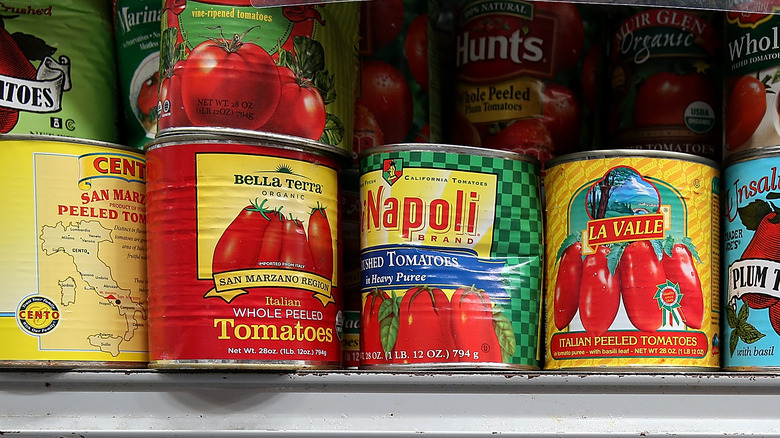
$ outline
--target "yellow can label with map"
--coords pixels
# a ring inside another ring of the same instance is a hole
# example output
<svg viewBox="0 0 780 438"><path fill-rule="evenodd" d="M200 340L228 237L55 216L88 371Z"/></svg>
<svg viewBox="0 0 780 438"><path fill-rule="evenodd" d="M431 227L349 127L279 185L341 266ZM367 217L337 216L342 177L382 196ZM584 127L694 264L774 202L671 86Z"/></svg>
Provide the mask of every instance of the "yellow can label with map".
<svg viewBox="0 0 780 438"><path fill-rule="evenodd" d="M0 141L0 177L5 188L0 194L5 209L0 230L0 274L3 278L0 297L0 365L6 366L43 364L51 366L108 366L121 364L143 366L148 361L146 281L146 216L145 201L146 167L144 155L136 150L103 143L52 138L6 137Z"/></svg>

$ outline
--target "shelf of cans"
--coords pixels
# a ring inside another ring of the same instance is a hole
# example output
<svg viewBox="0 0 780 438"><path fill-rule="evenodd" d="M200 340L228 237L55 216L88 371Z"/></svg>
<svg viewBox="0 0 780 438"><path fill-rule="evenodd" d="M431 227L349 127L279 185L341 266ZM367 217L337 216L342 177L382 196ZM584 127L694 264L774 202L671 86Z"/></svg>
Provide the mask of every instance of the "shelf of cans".
<svg viewBox="0 0 780 438"><path fill-rule="evenodd" d="M338 436L486 436L497 435L518 437L589 436L780 436L775 409L780 392L777 374L690 373L674 374L596 373L381 373L359 372L301 373L164 373L149 371L63 372L0 372L1 395L0 432L17 436L54 437L69 433L87 436Z"/></svg>

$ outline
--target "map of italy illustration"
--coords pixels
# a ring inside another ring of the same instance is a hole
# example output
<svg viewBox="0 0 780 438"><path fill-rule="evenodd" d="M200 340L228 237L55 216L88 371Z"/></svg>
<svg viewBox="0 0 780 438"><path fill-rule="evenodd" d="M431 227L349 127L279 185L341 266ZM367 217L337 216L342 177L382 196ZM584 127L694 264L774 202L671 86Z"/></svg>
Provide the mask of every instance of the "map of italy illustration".
<svg viewBox="0 0 780 438"><path fill-rule="evenodd" d="M81 305L84 309L77 312L78 318L84 318L82 322L95 328L96 314L90 317L91 311L85 308L94 305L95 297L99 306L107 306L119 315L119 319L125 327L100 327L100 332L92 333L86 337L88 344L101 351L117 356L125 349L122 344L130 342L135 336L145 336L147 313L145 300L141 296L138 289L139 285L134 286L135 290L119 284L111 273L122 268L121 266L109 266L100 256L100 245L125 244L131 248L140 249L137 242L116 242L112 235L112 230L106 228L97 221L84 220L76 222L67 223L60 222L54 225L42 225L40 233L41 248L46 258L68 256L72 262L72 274L58 279L56 286L60 294L58 300L65 310ZM85 342L77 338L71 340L70 344ZM117 239L123 238L131 240L124 235L116 235ZM140 279L136 279L136 283L146 283ZM50 291L51 284L43 285ZM83 348L73 345L74 350ZM56 345L63 347L59 340ZM45 264L46 260L41 260L41 265ZM80 300L89 300L85 304ZM41 344L46 343L42 337ZM138 333L143 328L143 333Z"/></svg>

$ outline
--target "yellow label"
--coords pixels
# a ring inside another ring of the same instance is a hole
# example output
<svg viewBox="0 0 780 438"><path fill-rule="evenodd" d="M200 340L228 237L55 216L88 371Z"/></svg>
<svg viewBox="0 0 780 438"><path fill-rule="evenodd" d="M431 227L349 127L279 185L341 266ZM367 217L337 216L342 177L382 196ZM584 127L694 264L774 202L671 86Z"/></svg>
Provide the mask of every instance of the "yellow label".
<svg viewBox="0 0 780 438"><path fill-rule="evenodd" d="M0 235L0 243L6 255L0 262L4 284L3 292L0 296L0 336L3 340L0 360L105 361L146 362L147 352L145 161L142 154L103 147L29 140L3 142L4 159L0 170L5 177L7 189L0 196L7 210Z"/></svg>
<svg viewBox="0 0 780 438"><path fill-rule="evenodd" d="M462 83L458 85L457 109L473 123L488 123L513 120L521 118L542 116L543 82L526 77L518 77L496 83L484 84Z"/></svg>
<svg viewBox="0 0 780 438"><path fill-rule="evenodd" d="M207 293L206 297L220 297L229 302L236 296L246 293L245 288L269 286L292 287L309 291L324 304L332 302L331 289L340 284L338 266L338 176L336 170L310 161L255 155L209 153L196 155L196 175L198 188L196 197L198 253L198 278L214 280L215 288ZM324 276L308 272L295 273L272 265L223 273L212 272L215 249L219 240L236 217L246 206L261 205L269 211L277 211L288 220L296 220L300 222L310 246L315 239L329 239L333 262L332 271ZM330 236L311 236L309 226L313 210L319 207L326 213Z"/></svg>
<svg viewBox="0 0 780 438"><path fill-rule="evenodd" d="M386 244L420 244L428 246L448 248L466 248L474 250L478 257L489 257L493 241L493 231L497 176L493 174L439 169L402 168L401 159L394 159L393 172L383 171L370 172L361 176L361 201L363 205L361 212L361 248L369 248Z"/></svg>

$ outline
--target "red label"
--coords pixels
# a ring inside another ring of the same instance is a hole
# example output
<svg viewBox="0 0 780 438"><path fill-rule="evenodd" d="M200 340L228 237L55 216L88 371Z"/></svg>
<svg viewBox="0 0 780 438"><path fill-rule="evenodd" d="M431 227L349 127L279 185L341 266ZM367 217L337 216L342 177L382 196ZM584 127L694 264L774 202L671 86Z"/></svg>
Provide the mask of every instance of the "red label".
<svg viewBox="0 0 780 438"><path fill-rule="evenodd" d="M632 331L610 331L601 336L593 336L586 333L560 333L553 335L550 347L553 358L557 360L573 359L648 357L701 358L705 356L708 350L708 344L706 336L700 332L660 332L648 333Z"/></svg>

